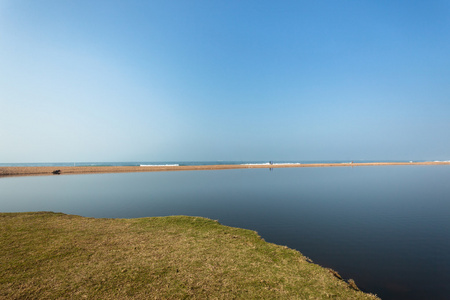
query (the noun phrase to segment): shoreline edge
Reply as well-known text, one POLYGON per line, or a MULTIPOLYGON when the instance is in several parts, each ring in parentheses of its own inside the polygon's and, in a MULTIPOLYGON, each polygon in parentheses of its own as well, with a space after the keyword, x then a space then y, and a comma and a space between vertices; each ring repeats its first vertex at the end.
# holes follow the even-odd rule
POLYGON ((17 167, 0 167, 0 177, 23 176, 39 176, 62 175, 89 174, 118 173, 154 172, 163 171, 195 171, 218 170, 266 168, 264 169, 285 168, 325 167, 352 167, 375 166, 388 166, 411 165, 415 166, 440 165, 450 165, 450 161, 438 161, 434 162, 382 162, 360 163, 322 163, 300 164, 262 164, 220 165, 197 165, 187 166, 167 165, 155 166, 157 165, 147 166, 69 166, 17 167))

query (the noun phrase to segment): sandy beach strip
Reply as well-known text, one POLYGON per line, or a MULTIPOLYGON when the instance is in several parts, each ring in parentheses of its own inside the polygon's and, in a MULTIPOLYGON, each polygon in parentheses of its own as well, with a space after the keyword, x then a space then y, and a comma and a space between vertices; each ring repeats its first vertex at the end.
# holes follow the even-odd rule
POLYGON ((272 168, 325 167, 350 167, 373 166, 418 165, 450 165, 450 162, 377 162, 373 163, 322 163, 300 164, 254 164, 232 165, 205 165, 183 166, 87 166, 69 167, 65 166, 25 167, 0 167, 0 177, 13 176, 34 176, 57 175, 52 173, 57 170, 60 170, 60 175, 81 174, 121 173, 144 172, 173 171, 213 170, 240 169, 246 169, 263 168, 267 169, 272 168))

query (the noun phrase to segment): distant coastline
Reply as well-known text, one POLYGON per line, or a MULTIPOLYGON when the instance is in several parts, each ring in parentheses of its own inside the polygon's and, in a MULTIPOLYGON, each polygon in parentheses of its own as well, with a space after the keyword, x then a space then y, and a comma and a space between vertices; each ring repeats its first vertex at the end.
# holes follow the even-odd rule
POLYGON ((97 165, 67 166, 67 164, 59 166, 57 164, 50 166, 0 166, 0 177, 13 176, 35 176, 58 175, 83 174, 120 173, 145 172, 172 171, 217 170, 235 169, 274 168, 287 168, 310 167, 353 167, 376 166, 384 166, 431 165, 450 165, 450 161, 411 162, 352 162, 330 163, 285 163, 273 162, 230 164, 200 164, 196 165, 166 164, 147 164, 127 166, 121 165, 111 166, 113 165, 99 166, 97 165))

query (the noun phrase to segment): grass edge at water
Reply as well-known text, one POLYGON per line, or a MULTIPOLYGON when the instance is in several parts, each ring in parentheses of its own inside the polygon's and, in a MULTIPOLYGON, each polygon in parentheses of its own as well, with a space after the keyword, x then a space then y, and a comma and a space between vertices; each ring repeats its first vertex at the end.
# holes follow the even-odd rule
POLYGON ((200 217, 177 216, 128 219, 98 219, 48 212, 32 212, 28 213, 0 213, 0 298, 125 298, 236 298, 245 299, 258 298, 325 299, 330 298, 353 299, 378 299, 374 296, 358 291, 353 281, 346 282, 335 272, 312 263, 298 251, 266 242, 254 231, 221 225, 216 221, 200 217))

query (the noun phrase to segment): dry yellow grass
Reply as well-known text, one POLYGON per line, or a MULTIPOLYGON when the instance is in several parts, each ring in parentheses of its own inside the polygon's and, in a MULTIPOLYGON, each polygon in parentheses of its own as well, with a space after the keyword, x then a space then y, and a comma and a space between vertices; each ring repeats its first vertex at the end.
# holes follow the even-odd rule
POLYGON ((180 299, 184 298, 197 299, 325 299, 329 298, 350 299, 378 299, 374 296, 357 291, 346 282, 337 278, 333 272, 309 262, 298 251, 265 242, 253 231, 224 226, 215 221, 203 218, 181 216, 133 219, 97 219, 61 214, 40 212, 42 213, 0 213, 0 299, 7 299, 180 299))

